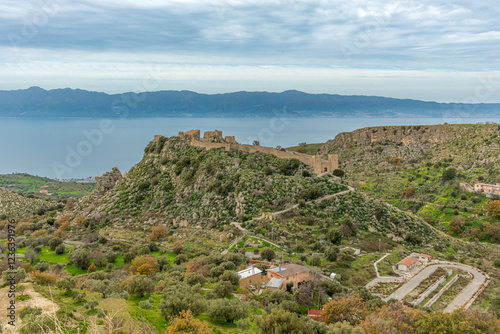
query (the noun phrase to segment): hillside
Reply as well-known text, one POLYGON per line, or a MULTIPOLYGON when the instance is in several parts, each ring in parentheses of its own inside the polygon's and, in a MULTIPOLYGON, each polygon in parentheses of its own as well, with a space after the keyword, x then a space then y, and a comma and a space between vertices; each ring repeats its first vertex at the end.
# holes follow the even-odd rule
POLYGON ((346 230, 346 236, 370 231, 383 234, 397 241, 409 240, 430 245, 444 237, 423 221, 357 193, 349 193, 314 204, 314 199, 346 190, 345 186, 335 182, 331 176, 317 177, 309 171, 308 167, 297 161, 277 158, 272 155, 218 149, 206 150, 190 146, 188 141, 176 137, 168 138, 159 136, 146 147, 143 159, 123 176, 116 168, 99 178, 97 187, 92 194, 80 200, 69 214, 74 217, 83 217, 108 226, 102 232, 109 236, 124 235, 124 229, 137 232, 132 236, 136 240, 145 240, 150 230, 158 224, 164 224, 168 227, 223 229, 231 222, 247 222, 246 226, 259 235, 268 235, 276 226, 276 238, 287 247, 294 248, 296 243, 290 240, 298 239, 309 248, 315 238, 323 239, 329 227, 338 225, 346 230), (255 220, 257 218, 290 208, 295 205, 300 205, 284 214, 273 215, 273 224, 268 219, 255 220), (338 221, 345 221, 344 226, 338 221))
POLYGON ((312 94, 291 90, 279 93, 263 92, 239 92, 220 94, 201 94, 189 91, 168 91, 148 92, 140 95, 129 93, 109 95, 101 92, 93 92, 77 89, 61 89, 47 90, 37 87, 32 87, 26 90, 0 91, 0 117, 91 117, 95 118, 112 117, 274 117, 277 112, 284 113, 289 117, 331 116, 340 117, 375 117, 440 117, 456 114, 462 115, 464 111, 473 110, 475 116, 500 115, 500 104, 483 104, 471 105, 456 103, 440 103, 369 96, 347 96, 332 94, 312 94))
POLYGON ((443 125, 425 126, 377 127, 360 129, 349 133, 340 133, 336 138, 325 143, 320 150, 321 154, 332 153, 339 154, 340 165, 347 173, 351 184, 357 185, 358 189, 376 198, 382 199, 397 206, 401 209, 413 211, 437 228, 461 237, 499 242, 496 231, 500 226, 498 220, 486 216, 488 203, 491 199, 483 195, 473 193, 460 186, 460 182, 498 184, 500 180, 498 165, 500 158, 500 127, 496 124, 452 125, 443 125))
POLYGON ((32 198, 28 198, 20 195, 16 193, 0 187, 0 220, 17 218, 30 216, 36 214, 43 214, 43 212, 52 205, 52 203, 39 199, 32 198))
POLYGON ((62 182, 43 177, 35 176, 23 173, 16 174, 6 174, 0 175, 0 186, 10 190, 23 193, 27 195, 31 194, 35 194, 40 197, 63 198, 80 198, 89 194, 90 194, 95 185, 91 183, 62 182))

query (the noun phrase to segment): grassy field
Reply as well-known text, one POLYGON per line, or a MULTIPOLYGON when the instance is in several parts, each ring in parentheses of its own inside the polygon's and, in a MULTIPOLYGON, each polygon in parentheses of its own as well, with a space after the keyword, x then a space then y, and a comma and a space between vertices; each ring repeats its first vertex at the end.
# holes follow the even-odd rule
POLYGON ((30 174, 4 174, 0 176, 0 186, 16 192, 21 192, 25 194, 35 194, 41 196, 49 196, 47 193, 53 194, 49 197, 60 198, 70 198, 68 197, 80 198, 89 194, 95 186, 95 184, 70 182, 60 182, 47 178, 29 175, 30 174), (41 194, 40 191, 44 191, 41 194))
POLYGON ((322 146, 324 144, 320 143, 314 143, 310 144, 306 144, 305 146, 299 146, 289 147, 285 149, 288 151, 293 151, 301 153, 303 153, 311 155, 316 155, 316 154, 322 146))

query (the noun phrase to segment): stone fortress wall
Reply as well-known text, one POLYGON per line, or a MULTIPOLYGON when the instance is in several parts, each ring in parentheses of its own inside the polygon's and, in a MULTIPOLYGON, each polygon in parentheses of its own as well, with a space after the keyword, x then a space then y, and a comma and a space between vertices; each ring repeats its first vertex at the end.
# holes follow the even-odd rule
POLYGON ((241 144, 237 143, 234 136, 230 136, 222 137, 222 131, 217 130, 205 132, 203 138, 200 137, 200 130, 192 130, 187 132, 179 132, 179 137, 185 139, 190 139, 192 147, 193 146, 206 149, 223 148, 227 151, 233 150, 237 150, 249 153, 260 152, 266 154, 272 154, 280 158, 289 159, 294 158, 312 167, 315 174, 319 174, 325 172, 331 172, 338 168, 338 155, 328 154, 328 160, 323 160, 321 156, 317 155, 315 156, 289 151, 283 151, 273 148, 254 145, 241 144))

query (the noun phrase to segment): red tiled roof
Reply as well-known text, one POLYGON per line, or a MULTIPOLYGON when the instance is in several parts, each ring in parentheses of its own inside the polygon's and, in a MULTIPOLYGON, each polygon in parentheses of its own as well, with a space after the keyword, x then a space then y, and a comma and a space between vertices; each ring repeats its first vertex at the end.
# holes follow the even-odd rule
POLYGON ((417 262, 419 260, 413 257, 409 256, 405 258, 397 263, 397 265, 402 264, 402 265, 406 265, 408 267, 417 262))
POLYGON ((186 134, 193 134, 198 132, 200 130, 189 130, 191 131, 187 131, 186 134))
POLYGON ((320 319, 322 314, 324 313, 324 310, 308 310, 308 316, 312 319, 316 319, 316 320, 320 319))
POLYGON ((432 256, 422 253, 420 253, 419 256, 422 257, 432 258, 432 256))
POLYGON ((459 182, 462 184, 469 185, 469 183, 463 182, 459 182))

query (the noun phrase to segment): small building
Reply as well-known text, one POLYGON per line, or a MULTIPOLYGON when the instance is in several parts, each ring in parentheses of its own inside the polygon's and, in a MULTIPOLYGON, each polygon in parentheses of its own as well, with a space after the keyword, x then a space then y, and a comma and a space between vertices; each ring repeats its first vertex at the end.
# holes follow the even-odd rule
POLYGON ((249 287, 252 291, 263 286, 261 285, 267 286, 269 280, 266 273, 259 269, 252 266, 250 266, 245 269, 237 272, 239 279, 239 285, 242 287, 249 287))
POLYGON ((464 190, 464 191, 471 192, 475 189, 468 183, 466 182, 460 182, 459 184, 460 188, 464 190))
POLYGON ((308 310, 308 315, 310 319, 318 321, 322 321, 322 315, 324 312, 324 310, 308 310))
POLYGON ((421 261, 425 263, 427 263, 431 261, 432 260, 432 256, 428 255, 429 254, 420 253, 418 256, 419 261, 421 261))
POLYGON ((307 267, 295 264, 284 264, 280 266, 273 268, 267 270, 267 275, 269 279, 268 287, 275 289, 287 290, 287 285, 291 285, 292 290, 299 288, 301 284, 310 280, 314 277, 313 276, 310 271, 307 267))
POLYGON ((200 130, 192 130, 185 132, 179 131, 179 138, 195 140, 200 140, 200 130))
POLYGON ((408 271, 414 268, 416 265, 418 261, 418 258, 411 256, 409 256, 405 258, 397 263, 396 266, 397 270, 406 271, 408 271))
POLYGON ((474 186, 474 191, 487 194, 487 195, 496 194, 500 194, 500 185, 496 185, 480 183, 476 183, 474 186))

